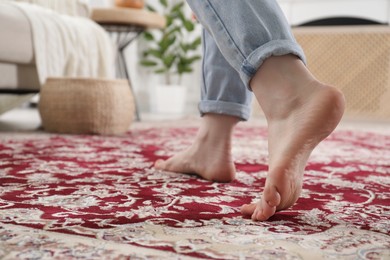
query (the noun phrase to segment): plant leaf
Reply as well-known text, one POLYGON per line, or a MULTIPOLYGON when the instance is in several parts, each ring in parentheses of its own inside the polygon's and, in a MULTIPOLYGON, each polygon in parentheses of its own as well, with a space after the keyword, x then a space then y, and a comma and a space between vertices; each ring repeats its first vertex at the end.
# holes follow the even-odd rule
POLYGON ((196 55, 188 58, 182 58, 182 59, 184 63, 189 65, 190 64, 191 64, 196 61, 202 58, 201 57, 200 55, 196 55))
POLYGON ((156 12, 156 9, 154 8, 150 5, 146 5, 147 10, 151 11, 152 12, 156 12))
POLYGON ((157 65, 157 62, 150 60, 148 60, 144 59, 146 60, 141 60, 140 63, 142 66, 148 67, 152 67, 157 65))
POLYGON ((171 68, 172 65, 176 58, 176 56, 172 54, 169 55, 163 58, 163 62, 164 64, 167 68, 171 68))
POLYGON ((166 21, 166 28, 169 28, 173 23, 173 17, 168 15, 166 17, 165 15, 166 21))
POLYGON ((165 6, 163 7, 168 7, 168 5, 167 0, 160 0, 161 5, 165 6))
POLYGON ((194 23, 189 20, 184 20, 183 23, 184 27, 185 25, 186 30, 190 32, 194 30, 195 26, 194 27, 194 23))
POLYGON ((161 40, 158 44, 161 50, 161 53, 164 54, 169 47, 175 42, 175 37, 173 36, 166 36, 161 39, 161 40))
POLYGON ((189 48, 188 44, 182 43, 180 43, 180 46, 182 50, 186 53, 189 49, 189 48))
POLYGON ((178 16, 183 23, 186 21, 184 14, 182 10, 181 10, 179 11, 178 11, 176 15, 177 15, 177 18, 178 16))
POLYGON ((167 36, 171 36, 173 34, 177 32, 181 32, 181 28, 180 26, 177 26, 173 27, 166 32, 167 36))
POLYGON ((189 73, 190 73, 194 70, 192 68, 186 65, 180 64, 178 66, 178 74, 189 73))
POLYGON ((152 35, 150 32, 146 31, 142 34, 144 34, 144 38, 148 41, 153 41, 154 39, 153 33, 152 35))
POLYGON ((157 70, 155 70, 154 73, 158 74, 162 74, 167 72, 167 69, 163 68, 157 70))
POLYGON ((152 49, 145 51, 144 54, 145 57, 151 55, 157 58, 161 58, 163 55, 160 50, 156 49, 152 49))
MULTIPOLYGON (((189 33, 187 37, 187 32, 192 32, 195 28, 195 23, 191 20, 187 18, 183 8, 185 4, 185 0, 177 0, 170 2, 167 0, 159 0, 160 5, 158 9, 166 18, 167 24, 165 28, 159 30, 159 33, 154 34, 149 31, 144 34, 144 37, 147 41, 148 49, 143 52, 144 57, 139 63, 144 66, 151 67, 155 73, 177 73, 181 74, 183 73, 192 72, 192 63, 201 58, 199 55, 188 55, 189 51, 196 50, 201 43, 200 37, 197 37, 194 41, 189 39, 193 39, 189 33)), ((151 6, 147 6, 148 10, 153 11, 157 10, 151 6)))
POLYGON ((192 43, 191 46, 191 50, 196 50, 201 43, 202 41, 201 42, 201 37, 197 37, 192 43))
POLYGON ((169 44, 169 46, 173 44, 176 40, 176 37, 172 36, 174 37, 170 37, 168 42, 169 44))
POLYGON ((177 12, 181 12, 184 5, 184 2, 181 2, 177 4, 172 7, 171 12, 173 13, 177 12))

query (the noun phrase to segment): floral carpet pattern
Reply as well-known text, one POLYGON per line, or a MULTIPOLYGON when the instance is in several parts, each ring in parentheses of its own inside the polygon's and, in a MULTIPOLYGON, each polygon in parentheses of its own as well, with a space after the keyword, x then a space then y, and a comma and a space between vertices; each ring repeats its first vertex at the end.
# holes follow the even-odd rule
POLYGON ((134 127, 124 136, 85 136, 36 133, 0 134, 0 259, 191 259, 196 258, 219 259, 390 259, 390 134, 347 130, 338 130, 319 145, 312 155, 305 174, 302 195, 292 208, 278 213, 266 222, 252 222, 249 218, 241 216, 239 209, 242 204, 257 200, 264 184, 267 170, 267 131, 264 127, 247 123, 238 127, 234 135, 233 153, 237 170, 237 179, 231 183, 212 183, 193 176, 154 170, 153 164, 156 159, 168 157, 187 147, 196 132, 194 125, 161 127, 154 126, 134 127))

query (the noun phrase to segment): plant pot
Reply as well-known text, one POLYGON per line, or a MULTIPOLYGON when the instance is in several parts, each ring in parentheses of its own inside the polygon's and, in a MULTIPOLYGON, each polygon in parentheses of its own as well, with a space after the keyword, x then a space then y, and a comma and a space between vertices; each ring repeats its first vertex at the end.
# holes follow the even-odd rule
POLYGON ((154 101, 152 104, 152 111, 161 114, 181 115, 184 114, 185 105, 186 101, 186 87, 178 85, 156 85, 154 95, 154 101))
POLYGON ((133 8, 138 9, 142 9, 144 6, 144 0, 115 0, 115 5, 119 7, 133 8))

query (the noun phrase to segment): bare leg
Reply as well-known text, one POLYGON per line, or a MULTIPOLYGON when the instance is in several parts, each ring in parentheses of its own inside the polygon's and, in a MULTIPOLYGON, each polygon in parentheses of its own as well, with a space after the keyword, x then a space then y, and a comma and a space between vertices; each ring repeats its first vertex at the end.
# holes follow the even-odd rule
MULTIPOLYGON (((268 58, 253 78, 251 82, 251 87, 267 118, 269 135, 269 169, 262 197, 258 203, 242 206, 242 214, 251 215, 253 220, 266 220, 280 210, 286 209, 294 204, 300 196, 304 169, 311 152, 317 145, 333 131, 341 119, 344 109, 344 98, 340 91, 333 87, 322 84, 315 79, 300 60, 293 55, 268 58)), ((235 179, 235 170, 231 155, 231 144, 232 132, 239 119, 235 117, 212 114, 207 114, 203 117, 201 126, 193 144, 185 151, 165 161, 157 161, 155 167, 161 169, 175 172, 194 173, 208 180, 226 182, 235 179)))
POLYGON ((231 67, 220 51, 214 40, 208 32, 203 30, 202 34, 203 38, 203 47, 204 55, 202 65, 202 84, 201 101, 199 107, 201 114, 203 114, 201 125, 192 145, 187 149, 180 153, 165 161, 161 160, 156 162, 155 167, 164 170, 182 173, 196 174, 207 180, 225 182, 232 181, 235 177, 235 167, 232 160, 231 151, 231 141, 233 128, 240 120, 248 118, 250 113, 250 105, 253 94, 249 91, 241 80, 237 71, 231 67), (226 115, 228 111, 230 115, 226 115))
POLYGON ((165 161, 159 159, 155 164, 155 168, 175 172, 192 174, 196 174, 205 179, 212 181, 227 182, 232 181, 235 177, 235 168, 231 154, 231 139, 234 126, 239 122, 239 118, 235 117, 216 114, 207 114, 202 117, 202 122, 194 142, 188 149, 180 153, 165 161))
POLYGON ((253 220, 265 221, 277 211, 285 209, 293 205, 297 200, 301 192, 304 169, 311 152, 317 145, 333 131, 341 119, 344 109, 344 99, 342 93, 333 87, 322 84, 315 79, 297 57, 290 55, 268 58, 250 82, 253 91, 267 118, 269 134, 269 169, 262 197, 258 203, 242 206, 242 214, 251 215, 253 220))
MULTIPOLYGON (((249 215, 255 220, 265 220, 272 216, 275 212, 289 207, 295 203, 301 192, 304 168, 313 149, 334 130, 341 118, 344 110, 344 96, 336 89, 318 82, 310 73, 301 61, 305 59, 303 52, 296 42, 280 8, 275 0, 253 1, 209 1, 187 0, 199 20, 210 33, 224 58, 237 72, 245 85, 249 84, 253 91, 267 118, 269 134, 269 170, 261 200, 257 203, 243 206, 242 213, 249 215), (269 55, 282 55, 287 53, 296 55, 273 56, 269 55)), ((231 130, 238 120, 234 121, 234 117, 227 117, 229 120, 219 116, 210 117, 206 115, 195 142, 188 150, 164 162, 157 162, 156 168, 180 172, 194 172, 206 179, 213 180, 227 181, 234 178, 234 169, 230 154, 230 146, 231 130), (227 127, 217 127, 226 120, 227 127)), ((222 93, 235 95, 234 91, 229 90, 222 93)), ((220 66, 222 73, 226 66, 220 66)), ((220 110, 227 114, 229 110, 220 110)), ((210 85, 219 87, 218 83, 210 85)))

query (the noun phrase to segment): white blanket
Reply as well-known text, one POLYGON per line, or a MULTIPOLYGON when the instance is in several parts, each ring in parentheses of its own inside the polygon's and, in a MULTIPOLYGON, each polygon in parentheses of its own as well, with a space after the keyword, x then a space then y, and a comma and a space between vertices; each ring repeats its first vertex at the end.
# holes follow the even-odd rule
POLYGON ((65 14, 73 16, 84 16, 88 14, 89 8, 88 0, 13 0, 11 1, 19 2, 23 2, 30 3, 38 5, 42 7, 48 8, 61 14, 65 14))
POLYGON ((38 72, 40 83, 43 85, 48 77, 83 77, 106 78, 114 78, 115 73, 114 62, 115 55, 114 46, 104 29, 92 21, 87 18, 64 15, 42 7, 30 4, 9 1, 23 11, 30 21, 33 33, 33 41, 35 57, 35 61, 38 72))

